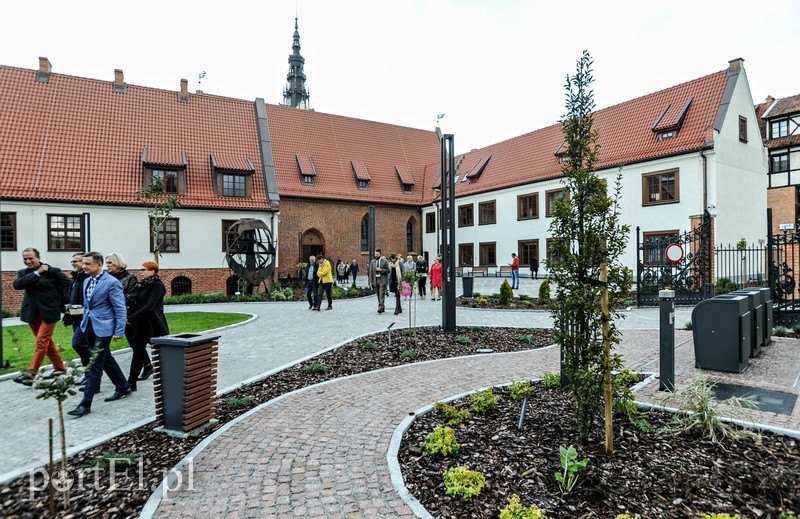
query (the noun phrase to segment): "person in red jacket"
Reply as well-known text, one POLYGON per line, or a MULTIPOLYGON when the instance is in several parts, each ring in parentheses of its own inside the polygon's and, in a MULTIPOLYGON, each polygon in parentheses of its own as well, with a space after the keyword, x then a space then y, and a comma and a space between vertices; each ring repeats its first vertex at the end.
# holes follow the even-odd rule
POLYGON ((442 276, 442 265, 438 258, 434 258, 433 263, 430 269, 431 296, 431 300, 441 300, 442 276))
POLYGON ((511 269, 512 283, 512 289, 517 290, 519 289, 519 259, 516 253, 512 253, 512 262, 510 263, 511 269))

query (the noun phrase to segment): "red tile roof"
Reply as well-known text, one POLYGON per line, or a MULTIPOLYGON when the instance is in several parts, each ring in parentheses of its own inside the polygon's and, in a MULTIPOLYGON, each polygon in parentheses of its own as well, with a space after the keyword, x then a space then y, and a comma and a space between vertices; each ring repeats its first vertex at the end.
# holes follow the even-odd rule
POLYGON ((436 132, 275 105, 266 106, 279 193, 281 197, 321 198, 419 205, 428 194, 423 192, 421 180, 432 170, 434 176, 438 168, 440 149, 436 132), (303 185, 296 156, 311 155, 316 173, 313 185, 303 185), (405 193, 396 168, 405 168, 416 184, 409 195, 405 193), (354 164, 369 177, 368 189, 359 191, 354 164))
MULTIPOLYGON (((698 149, 708 141, 727 83, 727 70, 716 73, 594 112, 594 127, 599 133, 600 154, 596 169, 603 169, 698 149), (676 126, 689 99, 693 102, 686 112, 679 131, 674 138, 657 141, 653 126, 663 113, 659 127, 676 126)), ((561 176, 561 166, 556 155, 561 148, 564 138, 560 123, 464 154, 456 170, 459 180, 456 184, 456 194, 460 196, 540 181, 561 176), (463 175, 468 172, 474 177, 476 164, 492 156, 479 178, 469 182, 462 182, 463 175)), ((424 194, 426 202, 430 202, 434 195, 432 187, 438 185, 437 172, 433 171, 425 177, 424 194)))
POLYGON ((768 121, 783 118, 800 113, 800 95, 793 96, 776 100, 770 97, 764 102, 755 106, 756 112, 759 119, 759 127, 766 146, 771 149, 778 149, 793 146, 800 144, 800 135, 790 135, 772 139, 768 139, 768 121))
POLYGON ((796 95, 789 97, 778 99, 772 108, 764 115, 769 119, 792 114, 796 114, 800 112, 800 95, 796 95))
POLYGON ((128 85, 125 93, 113 93, 113 81, 102 81, 52 73, 47 83, 36 82, 37 71, 0 66, 0 87, 4 107, 0 114, 0 155, 2 175, 0 189, 4 198, 93 203, 137 203, 135 192, 142 187, 142 154, 146 146, 148 162, 164 165, 183 165, 183 152, 186 156, 186 194, 181 198, 185 206, 254 209, 268 209, 263 179, 254 103, 212 95, 191 95, 189 103, 178 102, 178 92, 128 85), (252 198, 216 197, 213 192, 211 154, 217 157, 218 163, 235 170, 254 170, 252 198))

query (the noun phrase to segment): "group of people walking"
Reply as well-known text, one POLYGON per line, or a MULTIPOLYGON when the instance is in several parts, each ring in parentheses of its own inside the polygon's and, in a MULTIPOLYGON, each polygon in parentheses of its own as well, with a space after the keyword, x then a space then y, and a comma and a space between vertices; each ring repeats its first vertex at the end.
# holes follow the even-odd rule
POLYGON ((78 355, 85 370, 84 376, 78 383, 83 394, 81 402, 67 414, 78 417, 90 414, 94 396, 99 392, 102 375, 106 372, 116 391, 104 401, 114 401, 128 396, 137 389, 137 382, 148 379, 153 373, 153 367, 146 349, 153 337, 169 334, 168 326, 163 309, 163 299, 167 290, 158 275, 159 265, 151 261, 142 262, 139 278, 127 270, 127 264, 122 254, 114 253, 104 257, 99 252, 76 253, 71 258, 71 279, 60 269, 42 262, 39 251, 34 248, 26 248, 22 255, 26 268, 19 271, 13 285, 15 289, 25 291, 20 313, 21 321, 28 323, 36 338, 35 351, 27 372, 15 378, 15 382, 30 386, 45 357, 49 358, 55 371, 65 371, 66 367, 52 339, 53 332, 64 308, 64 324, 73 327, 72 347, 78 355), (127 379, 110 351, 110 343, 125 336, 134 352, 127 379))
MULTIPOLYGON (((414 262, 412 255, 407 255, 405 263, 397 253, 390 253, 388 258, 384 256, 381 249, 375 249, 374 258, 369 264, 368 273, 370 286, 375 290, 378 300, 378 314, 385 313, 385 300, 387 291, 393 293, 395 298, 395 315, 402 313, 401 297, 403 293, 403 280, 405 272, 414 272, 417 285, 417 292, 421 299, 426 299, 428 279, 430 276, 431 300, 435 301, 441 299, 442 276, 440 257, 433 259, 433 264, 429 269, 424 256, 420 254, 414 262)), ((414 289, 409 284, 408 289, 414 289)))
POLYGON ((337 283, 343 284, 348 282, 348 281, 352 275, 352 283, 355 284, 359 270, 359 265, 354 258, 350 264, 342 261, 342 259, 338 259, 335 269, 337 283))

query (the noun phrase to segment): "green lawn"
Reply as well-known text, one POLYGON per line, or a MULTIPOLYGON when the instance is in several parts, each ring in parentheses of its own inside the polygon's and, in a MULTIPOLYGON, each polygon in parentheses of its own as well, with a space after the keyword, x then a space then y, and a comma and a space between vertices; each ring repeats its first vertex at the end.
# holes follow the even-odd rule
MULTIPOLYGON (((24 370, 28 368, 35 347, 33 335, 28 325, 3 326, 3 365, 7 360, 11 367, 0 369, 0 374, 24 370)), ((247 314, 235 313, 196 312, 178 312, 165 314, 167 319, 171 333, 200 332, 244 321, 251 317, 247 314)), ((73 330, 71 326, 65 326, 59 322, 54 332, 53 339, 64 360, 75 359, 78 357, 71 346, 73 330)), ((112 350, 116 350, 129 347, 128 341, 124 338, 116 342, 112 342, 112 350)), ((45 358, 44 365, 49 364, 49 360, 45 358)))

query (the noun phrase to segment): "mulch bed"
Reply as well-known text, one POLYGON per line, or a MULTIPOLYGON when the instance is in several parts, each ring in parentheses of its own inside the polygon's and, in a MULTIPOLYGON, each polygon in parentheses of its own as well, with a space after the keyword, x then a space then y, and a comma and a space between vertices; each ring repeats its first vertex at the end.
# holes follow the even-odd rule
POLYGON ((461 307, 485 309, 500 310, 549 310, 550 308, 546 305, 539 304, 537 298, 523 298, 515 297, 513 301, 509 304, 500 304, 499 297, 491 295, 487 295, 485 300, 479 296, 470 298, 461 296, 457 297, 456 301, 456 305, 461 307))
MULTIPOLYGON (((382 333, 364 337, 298 365, 226 394, 218 402, 216 428, 254 407, 288 392, 328 380, 387 367, 422 361, 475 354, 477 348, 490 348, 498 352, 521 351, 553 344, 549 330, 458 327, 455 334, 442 334, 434 327, 417 328, 413 334, 398 330, 392 334, 392 348, 386 347, 387 335, 382 333), (324 373, 306 372, 305 368, 312 364, 324 364, 324 373)), ((59 494, 56 506, 56 517, 100 517, 115 518, 136 517, 164 476, 201 441, 216 429, 211 429, 197 437, 186 439, 173 438, 153 430, 155 426, 151 424, 116 437, 103 444, 68 458, 68 471, 77 481, 70 494, 70 509, 63 512, 59 494), (109 468, 91 469, 98 459, 110 453, 130 457, 134 462, 124 476, 124 467, 116 466, 116 478, 111 482, 109 468)), ((0 487, 0 517, 38 518, 48 514, 49 498, 44 476, 38 472, 33 481, 33 492, 27 475, 0 487)), ((68 435, 70 417, 65 417, 68 435)))
MULTIPOLYGON (((423 453, 420 444, 435 426, 446 422, 436 411, 418 418, 407 431, 400 449, 399 458, 407 488, 435 517, 455 518, 472 517, 497 517, 511 495, 518 494, 524 506, 536 505, 555 518, 597 517, 610 518, 627 511, 645 518, 668 517, 696 517, 702 512, 739 514, 743 517, 779 518, 781 514, 800 513, 800 447, 796 439, 765 433, 760 443, 749 440, 737 440, 718 445, 696 434, 670 434, 663 432, 674 415, 663 412, 650 412, 647 420, 654 432, 642 432, 624 417, 616 417, 614 423, 614 450, 611 456, 605 455, 604 424, 597 422, 594 433, 586 445, 578 445, 574 400, 560 389, 549 389, 536 382, 529 403, 522 431, 517 430, 522 402, 512 400, 506 387, 493 389, 500 398, 499 410, 483 415, 473 414, 473 419, 455 429, 456 440, 462 446, 457 456, 447 457, 423 453), (487 485, 479 496, 469 499, 446 496, 442 474, 450 467, 465 465, 485 475, 487 485), (561 471, 559 446, 576 445, 580 459, 588 458, 589 462, 573 492, 565 496, 561 495, 554 473, 561 471)), ((469 408, 469 398, 453 403, 459 408, 469 408)))

